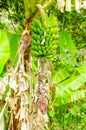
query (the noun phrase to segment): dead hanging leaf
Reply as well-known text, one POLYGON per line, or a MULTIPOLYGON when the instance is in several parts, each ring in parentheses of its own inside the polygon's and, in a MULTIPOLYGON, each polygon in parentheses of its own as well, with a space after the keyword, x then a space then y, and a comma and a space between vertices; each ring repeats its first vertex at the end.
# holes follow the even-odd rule
POLYGON ((71 0, 66 0, 66 11, 71 12, 71 0))
POLYGON ((63 13, 64 12, 65 2, 64 0, 57 0, 57 6, 59 10, 63 13))
MULTIPOLYGON (((57 6, 59 10, 63 13, 65 8, 66 12, 67 11, 71 12, 72 4, 71 5, 72 0, 57 0, 57 6), (65 7, 66 5, 66 9, 65 7)), ((82 0, 75 0, 75 9, 78 13, 80 11, 82 0)))
POLYGON ((81 0, 75 0, 75 10, 78 12, 80 10, 81 6, 81 0))
POLYGON ((11 98, 7 99, 8 104, 12 111, 13 109, 13 111, 17 110, 17 107, 16 106, 19 99, 20 98, 14 97, 16 98, 11 98))
POLYGON ((8 130, 20 130, 20 123, 18 122, 18 118, 14 118, 16 117, 14 115, 12 111, 11 113, 10 120, 8 130))
POLYGON ((25 95, 21 95, 21 99, 20 108, 20 120, 25 120, 27 118, 28 108, 28 99, 26 95, 24 94, 25 95))
POLYGON ((21 130, 27 130, 27 125, 24 121, 24 123, 22 122, 21 126, 21 130))
MULTIPOLYGON (((4 125, 3 119, 0 119, 0 130, 1 130, 5 129, 4 128, 3 129, 4 125)), ((3 118, 3 117, 2 116, 2 118, 3 118)))
POLYGON ((12 88, 16 93, 17 91, 18 86, 16 77, 12 76, 14 77, 10 77, 9 85, 11 89, 12 88))
POLYGON ((30 126, 30 130, 46 130, 43 128, 47 128, 47 124, 48 118, 46 110, 48 105, 49 95, 49 85, 50 84, 46 83, 47 78, 46 74, 47 72, 46 65, 47 67, 46 62, 47 61, 43 58, 40 58, 38 62, 38 69, 39 71, 37 75, 38 79, 37 77, 37 81, 34 91, 31 91, 31 99, 30 106, 31 110, 30 108, 31 112, 30 110, 31 113, 29 115, 29 122, 32 122, 28 125, 30 126))
POLYGON ((23 33, 22 39, 21 40, 21 44, 23 44, 23 49, 24 51, 29 47, 31 46, 30 37, 30 30, 25 30, 23 33))
POLYGON ((27 118, 24 116, 26 116, 25 113, 25 107, 23 106, 21 106, 20 111, 20 120, 27 118))
POLYGON ((13 130, 14 129, 13 126, 13 113, 11 113, 9 125, 8 130, 13 130))
POLYGON ((40 73, 38 76, 37 86, 36 86, 38 91, 37 95, 38 99, 37 100, 37 104, 39 108, 42 113, 42 114, 46 114, 45 113, 47 109, 49 97, 49 86, 47 82, 46 84, 46 73, 44 74, 40 73))
POLYGON ((8 84, 8 75, 4 76, 0 81, 0 99, 2 99, 2 95, 3 95, 6 89, 6 87, 8 84))
MULTIPOLYGON (((39 127, 43 129, 44 130, 44 128, 47 128, 48 126, 47 127, 48 117, 47 113, 44 114, 43 115, 39 109, 38 112, 37 123, 39 123, 40 122, 39 127), (40 121, 40 120, 41 120, 42 121, 40 121)), ((41 130, 40 128, 39 130, 41 130)))
POLYGON ((41 114, 43 113, 39 110, 41 109, 38 109, 37 102, 37 94, 38 92, 36 86, 35 88, 36 90, 33 91, 33 97, 31 97, 31 105, 30 103, 31 107, 30 105, 31 109, 31 113, 29 115, 29 123, 30 121, 29 125, 29 129, 32 130, 44 130, 44 127, 48 128, 47 127, 47 121, 48 121, 47 113, 41 114), (45 118, 46 116, 47 118, 45 118))

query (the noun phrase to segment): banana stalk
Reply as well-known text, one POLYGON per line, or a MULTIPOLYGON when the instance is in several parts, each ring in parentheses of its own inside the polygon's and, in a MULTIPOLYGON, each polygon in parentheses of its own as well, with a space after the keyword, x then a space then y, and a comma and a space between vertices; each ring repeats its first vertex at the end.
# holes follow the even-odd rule
POLYGON ((31 15, 30 2, 29 0, 23 0, 25 8, 25 16, 27 20, 31 15))
POLYGON ((46 19, 46 17, 44 9, 42 5, 38 4, 36 4, 37 9, 38 8, 41 15, 43 25, 45 25, 46 19))

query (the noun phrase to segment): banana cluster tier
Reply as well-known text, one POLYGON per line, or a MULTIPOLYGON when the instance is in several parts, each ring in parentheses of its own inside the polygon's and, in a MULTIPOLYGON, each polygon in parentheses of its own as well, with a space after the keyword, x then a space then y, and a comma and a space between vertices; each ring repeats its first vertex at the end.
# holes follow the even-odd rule
POLYGON ((32 50, 32 55, 34 55, 36 57, 44 57, 48 59, 52 59, 56 54, 57 47, 58 47, 59 31, 57 19, 55 16, 51 15, 50 16, 46 16, 46 22, 45 20, 43 24, 43 20, 42 22, 41 18, 35 19, 31 25, 31 34, 32 50))

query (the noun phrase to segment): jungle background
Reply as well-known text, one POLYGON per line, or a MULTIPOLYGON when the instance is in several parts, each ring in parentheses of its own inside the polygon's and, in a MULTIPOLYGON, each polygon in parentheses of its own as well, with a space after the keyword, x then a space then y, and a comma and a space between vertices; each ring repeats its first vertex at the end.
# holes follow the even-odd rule
POLYGON ((11 0, 1 0, 0 5, 0 130, 63 130, 86 130, 86 1, 84 0, 31 0, 11 0))

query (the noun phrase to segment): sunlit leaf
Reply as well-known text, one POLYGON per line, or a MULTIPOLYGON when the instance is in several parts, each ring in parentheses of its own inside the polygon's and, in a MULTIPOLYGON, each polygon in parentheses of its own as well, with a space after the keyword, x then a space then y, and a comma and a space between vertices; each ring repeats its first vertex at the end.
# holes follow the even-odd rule
POLYGON ((56 111, 53 110, 49 111, 49 115, 50 117, 54 117, 55 116, 55 112, 56 111))
POLYGON ((69 93, 65 93, 62 97, 62 95, 57 96, 55 102, 56 107, 57 106, 61 106, 60 105, 69 103, 80 100, 80 99, 84 99, 86 94, 86 90, 79 90, 69 93))
POLYGON ((1 30, 0 31, 0 73, 1 73, 4 67, 4 66, 9 58, 10 56, 10 48, 9 43, 6 32, 5 32, 1 30))
POLYGON ((66 31, 61 31, 60 36, 60 54, 64 59, 66 63, 65 62, 67 70, 71 71, 70 72, 74 70, 74 67, 76 63, 76 57, 74 56, 76 52, 76 47, 72 40, 71 39, 66 31))
POLYGON ((72 54, 76 52, 76 47, 73 42, 70 38, 67 32, 63 31, 61 31, 60 36, 60 54, 62 55, 66 55, 68 53, 72 54))
POLYGON ((77 68, 77 71, 81 74, 82 73, 86 73, 86 61, 84 64, 77 68))
POLYGON ((61 82, 70 76, 70 74, 64 67, 63 69, 61 68, 60 70, 52 74, 52 77, 53 83, 57 84, 57 83, 61 82))
POLYGON ((77 90, 78 89, 83 85, 85 84, 86 80, 86 74, 80 74, 82 75, 74 76, 66 80, 59 84, 56 90, 57 95, 62 95, 70 93, 73 91, 77 90))
POLYGON ((16 34, 13 34, 8 32, 7 34, 10 45, 10 58, 13 62, 14 58, 18 58, 16 56, 18 49, 18 44, 20 39, 20 35, 16 34))

